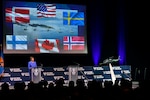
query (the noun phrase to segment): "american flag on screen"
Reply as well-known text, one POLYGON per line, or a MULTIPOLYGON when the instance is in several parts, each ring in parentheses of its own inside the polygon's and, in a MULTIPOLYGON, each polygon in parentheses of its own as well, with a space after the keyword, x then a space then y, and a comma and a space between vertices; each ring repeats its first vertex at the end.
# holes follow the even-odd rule
POLYGON ((54 4, 38 4, 37 7, 37 17, 40 17, 38 18, 43 17, 56 17, 56 5, 54 4))
POLYGON ((63 46, 64 50, 84 50, 85 46, 84 42, 85 44, 84 37, 82 36, 64 36, 63 39, 63 46))
POLYGON ((59 52, 59 40, 57 39, 36 39, 35 42, 35 52, 40 53, 52 53, 50 52, 55 53, 59 52))
POLYGON ((12 8, 6 8, 5 10, 6 18, 6 22, 10 22, 21 23, 29 23, 30 21, 30 14, 29 16, 30 12, 29 8, 21 7, 14 7, 12 8))

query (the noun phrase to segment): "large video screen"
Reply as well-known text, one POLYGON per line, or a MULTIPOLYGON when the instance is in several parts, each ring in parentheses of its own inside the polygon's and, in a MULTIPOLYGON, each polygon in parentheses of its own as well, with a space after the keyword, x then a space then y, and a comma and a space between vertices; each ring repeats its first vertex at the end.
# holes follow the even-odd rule
POLYGON ((87 48, 87 36, 86 25, 86 5, 73 4, 69 4, 40 2, 36 2, 14 1, 5 1, 3 5, 3 10, 4 15, 3 20, 3 48, 4 54, 26 54, 33 53, 31 54, 47 53, 74 54, 72 53, 84 54, 88 53, 87 48))

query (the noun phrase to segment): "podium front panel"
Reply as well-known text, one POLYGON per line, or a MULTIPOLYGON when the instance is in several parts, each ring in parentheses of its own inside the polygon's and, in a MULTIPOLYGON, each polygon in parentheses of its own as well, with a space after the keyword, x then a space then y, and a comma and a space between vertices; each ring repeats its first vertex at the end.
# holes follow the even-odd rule
POLYGON ((69 70, 69 81, 74 81, 75 84, 76 82, 76 81, 78 78, 78 66, 68 66, 69 70))
POLYGON ((32 82, 37 83, 39 83, 41 80, 41 68, 32 68, 31 71, 31 78, 32 82))

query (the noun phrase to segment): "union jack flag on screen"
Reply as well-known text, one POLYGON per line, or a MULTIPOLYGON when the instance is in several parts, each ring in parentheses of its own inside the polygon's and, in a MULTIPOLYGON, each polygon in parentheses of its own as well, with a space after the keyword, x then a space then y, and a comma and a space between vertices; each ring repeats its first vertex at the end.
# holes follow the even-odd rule
POLYGON ((37 17, 40 17, 38 18, 43 17, 56 17, 56 5, 54 4, 38 4, 37 7, 37 17))

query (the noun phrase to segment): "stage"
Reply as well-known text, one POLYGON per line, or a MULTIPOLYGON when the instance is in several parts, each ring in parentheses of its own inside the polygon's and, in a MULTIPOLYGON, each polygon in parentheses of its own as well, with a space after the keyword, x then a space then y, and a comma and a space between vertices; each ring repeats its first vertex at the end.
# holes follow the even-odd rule
MULTIPOLYGON (((69 68, 70 67, 77 68, 78 72, 77 79, 83 79, 85 83, 86 83, 93 80, 105 82, 103 81, 111 81, 112 79, 111 72, 109 66, 82 66, 74 65, 70 65, 68 66, 52 66, 48 67, 46 66, 40 67, 41 71, 41 75, 40 80, 45 80, 49 83, 48 84, 52 82, 55 83, 55 80, 62 78, 64 79, 65 85, 68 85, 69 81, 70 81, 69 76, 69 68)), ((28 68, 26 67, 15 68, 5 67, 5 74, 3 78, 0 82, 0 85, 6 82, 10 85, 8 86, 12 86, 17 82, 25 82, 25 83, 27 86, 30 81, 29 78, 28 68)), ((129 65, 122 65, 120 66, 114 66, 112 67, 115 75, 116 79, 119 80, 123 78, 129 80, 131 80, 131 66, 129 65)))

